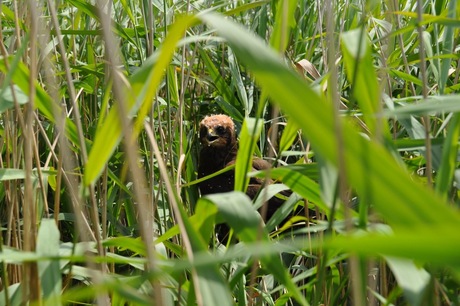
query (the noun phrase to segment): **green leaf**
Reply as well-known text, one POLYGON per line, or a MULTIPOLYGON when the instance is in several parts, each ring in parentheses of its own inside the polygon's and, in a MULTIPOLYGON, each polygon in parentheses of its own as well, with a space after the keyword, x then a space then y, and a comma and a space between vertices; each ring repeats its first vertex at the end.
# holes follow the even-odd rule
MULTIPOLYGON (((21 43, 21 47, 12 58, 13 60, 8 63, 10 64, 3 63, 5 67, 9 66, 4 79, 1 87, 0 100, 0 114, 6 110, 14 107, 14 100, 13 91, 15 95, 19 95, 20 99, 17 99, 19 104, 24 104, 28 101, 28 97, 16 84, 12 85, 12 81, 19 64, 24 53, 29 39, 29 35, 26 35, 21 43), (12 91, 11 85, 14 87, 12 91)), ((2 6, 2 8, 6 6, 2 6)))
POLYGON ((263 0, 259 1, 254 1, 247 3, 240 4, 236 7, 233 9, 227 10, 224 12, 223 13, 228 16, 236 15, 241 13, 258 7, 268 3, 271 2, 268 0, 263 0))
MULTIPOLYGON (((25 172, 23 169, 19 169, 1 168, 0 171, 0 181, 17 180, 25 179, 25 172)), ((43 175, 47 176, 48 175, 56 175, 56 171, 53 169, 48 169, 44 168, 42 169, 41 170, 43 175)), ((33 169, 32 174, 33 180, 38 179, 38 174, 36 169, 33 169)))
POLYGON ((7 87, 1 92, 2 96, 0 100, 0 113, 2 113, 7 110, 10 109, 14 108, 14 99, 17 99, 16 100, 19 105, 23 105, 27 103, 29 99, 20 88, 15 85, 13 85, 13 90, 11 87, 7 87), (14 94, 13 96, 13 92, 14 90, 14 94))
POLYGON ((458 142, 460 134, 460 114, 456 112, 452 117, 449 123, 448 131, 445 139, 443 147, 441 163, 438 173, 436 177, 436 183, 435 188, 446 200, 448 197, 448 191, 452 188, 452 184, 454 176, 454 173, 457 168, 458 149, 459 147, 458 142))
MULTIPOLYGON (((266 230, 269 232, 276 228, 275 227, 279 225, 291 214, 298 202, 302 200, 302 197, 294 193, 294 194, 289 197, 282 205, 281 207, 276 210, 276 211, 270 219, 266 224, 266 230)), ((270 185, 265 188, 267 188, 272 187, 277 185, 270 185)))
POLYGON ((422 86, 423 82, 418 78, 416 77, 401 71, 394 69, 390 69, 389 73, 391 77, 399 78, 405 81, 410 83, 414 83, 415 85, 422 86))
MULTIPOLYGON (((19 306, 23 304, 22 298, 23 296, 21 283, 17 283, 12 285, 11 285, 7 288, 8 294, 8 303, 5 299, 4 291, 1 292, 0 297, 0 304, 3 305, 9 305, 7 304, 14 306, 19 306)), ((3 289, 6 290, 6 288, 3 289)))
POLYGON ((297 1, 281 0, 282 1, 277 1, 276 6, 275 26, 273 27, 273 31, 272 35, 270 39, 270 45, 281 53, 285 51, 288 44, 290 36, 290 31, 296 26, 295 12, 297 5, 297 1))
POLYGON ((215 224, 215 220, 217 213, 217 208, 215 205, 211 205, 208 201, 203 201, 199 199, 196 206, 195 213, 190 219, 191 224, 192 224, 196 231, 200 233, 201 237, 206 241, 210 240, 215 224))
POLYGON ((289 149, 296 138, 299 128, 295 123, 294 121, 290 120, 289 119, 285 126, 279 143, 279 153, 281 153, 289 149))
POLYGON ((83 181, 86 187, 95 182, 101 173, 114 150, 121 140, 121 129, 118 112, 118 107, 114 106, 110 111, 100 129, 97 130, 94 143, 91 148, 85 168, 83 181))
MULTIPOLYGON (((422 14, 422 22, 419 24, 424 25, 434 23, 456 27, 460 27, 460 20, 453 18, 449 18, 442 16, 437 16, 429 14, 422 14)), ((403 15, 414 18, 415 19, 418 17, 416 12, 409 12, 399 11, 394 13, 398 14, 403 15)))
MULTIPOLYGON (((58 258, 53 260, 41 261, 38 262, 38 269, 43 296, 48 302, 54 305, 61 305, 60 300, 60 296, 62 288, 62 279, 59 262, 58 258)), ((40 227, 38 232, 36 253, 42 256, 58 257, 60 248, 60 233, 57 227, 54 219, 42 219, 40 227)))
POLYGON ((393 273, 397 281, 399 286, 403 289, 404 295, 411 305, 417 306, 421 304, 424 298, 424 293, 430 282, 430 275, 427 271, 422 268, 416 267, 414 263, 410 261, 396 258, 386 257, 385 259, 393 273))
POLYGON ((250 174, 264 179, 268 174, 271 179, 282 182, 286 185, 293 191, 317 205, 324 213, 329 214, 330 208, 322 199, 319 185, 309 177, 312 168, 308 165, 301 165, 292 165, 270 169, 270 171, 264 171, 252 173, 250 174))
POLYGON ((7 263, 12 263, 16 264, 31 261, 37 261, 43 259, 42 256, 39 255, 33 252, 30 252, 22 251, 10 248, 3 247, 3 251, 1 252, 0 253, 0 261, 3 261, 7 263))
MULTIPOLYGON (((212 195, 208 195, 204 198, 215 204, 218 208, 219 212, 223 217, 223 218, 235 231, 240 240, 249 242, 258 240, 258 228, 262 221, 261 217, 253 206, 251 201, 248 196, 240 192, 230 192, 228 193, 223 193, 212 195)), ((260 239, 264 240, 268 240, 267 233, 264 231, 260 239)))
MULTIPOLYGON (((216 224, 215 219, 217 212, 215 206, 208 204, 210 203, 205 202, 200 198, 197 203, 196 208, 195 214, 189 218, 190 223, 194 228, 195 230, 200 232, 202 238, 206 241, 209 239, 211 233, 214 225, 216 224)), ((159 237, 155 240, 155 244, 164 242, 180 233, 178 225, 174 225, 176 226, 171 227, 168 231, 159 237)))
POLYGON ((14 180, 19 179, 25 179, 25 171, 22 169, 7 169, 3 168, 1 169, 0 170, 0 181, 14 180))
POLYGON ((122 237, 113 237, 104 241, 103 244, 106 247, 112 247, 110 246, 121 248, 122 250, 126 250, 127 249, 132 251, 143 256, 146 256, 146 250, 145 245, 141 239, 140 238, 122 237))
POLYGON ((232 76, 232 80, 236 91, 240 100, 241 101, 245 111, 245 117, 249 116, 252 110, 253 104, 252 99, 248 99, 248 96, 246 90, 245 85, 241 76, 241 73, 239 68, 239 64, 231 49, 228 47, 228 58, 230 71, 232 76))
POLYGON ((337 236, 324 242, 324 244, 319 241, 312 243, 317 247, 322 247, 369 256, 387 256, 403 258, 413 260, 419 263, 430 263, 437 266, 447 266, 459 268, 460 249, 451 247, 460 243, 460 236, 449 226, 438 226, 436 229, 420 225, 419 227, 408 229, 400 229, 391 234, 383 234, 359 232, 355 234, 337 236))
MULTIPOLYGON (((451 69, 451 58, 449 57, 441 60, 441 65, 439 81, 439 90, 441 94, 444 94, 444 90, 447 83, 450 67, 451 69)), ((453 53, 454 29, 452 25, 447 25, 443 34, 443 46, 442 53, 448 55, 453 53)), ((450 18, 455 19, 456 13, 456 1, 452 0, 448 2, 448 10, 447 17, 450 18)))
POLYGON ((395 117, 399 119, 403 118, 407 118, 412 116, 433 115, 437 114, 454 112, 455 113, 460 111, 460 95, 448 95, 446 96, 431 96, 415 104, 409 104, 404 106, 398 107, 393 110, 385 110, 382 114, 386 117, 395 117))
POLYGON ((363 114, 366 123, 371 133, 375 133, 377 128, 377 123, 375 115, 379 108, 379 104, 380 100, 379 96, 380 92, 376 73, 373 65, 373 61, 369 43, 367 37, 367 33, 363 28, 359 28, 341 34, 341 43, 344 61, 348 79, 352 85, 352 92, 358 103, 363 114))
POLYGON ((249 179, 247 175, 252 168, 252 159, 256 145, 258 139, 262 129, 262 120, 254 118, 246 118, 241 129, 239 136, 239 144, 238 153, 236 158, 235 173, 235 191, 246 191, 249 183, 249 179))

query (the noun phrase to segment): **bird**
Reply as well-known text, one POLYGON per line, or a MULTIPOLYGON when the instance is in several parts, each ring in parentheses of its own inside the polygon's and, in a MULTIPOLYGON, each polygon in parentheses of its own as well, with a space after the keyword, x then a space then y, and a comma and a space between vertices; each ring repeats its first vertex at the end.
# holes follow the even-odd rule
MULTIPOLYGON (((198 172, 198 178, 202 178, 218 171, 230 165, 234 164, 238 150, 238 145, 235 126, 233 120, 228 116, 220 114, 216 115, 207 116, 200 122, 199 137, 202 147, 200 152, 198 172)), ((234 171, 228 171, 219 175, 199 183, 199 187, 201 195, 232 191, 234 184, 234 171)))
MULTIPOLYGON (((202 178, 234 164, 238 151, 238 143, 236 133, 235 125, 232 119, 228 115, 219 114, 205 117, 200 124, 200 141, 202 145, 199 161, 198 178, 202 178)), ((234 190, 234 171, 232 169, 200 183, 199 188, 202 195, 231 191, 234 190)), ((247 194, 252 200, 257 195, 265 180, 257 178, 251 178, 249 184, 247 194)), ((252 165, 253 170, 265 170, 271 168, 271 164, 267 161, 260 158, 254 157, 252 165)))
MULTIPOLYGON (((238 145, 237 134, 234 122, 228 115, 221 114, 207 116, 200 122, 199 133, 199 138, 202 147, 200 152, 198 170, 198 177, 199 179, 207 176, 234 164, 238 153, 238 145)), ((233 191, 235 175, 234 169, 225 172, 200 182, 198 186, 202 196, 210 194, 233 191)), ((259 178, 251 177, 246 193, 251 199, 255 198, 266 183, 272 183, 259 178)), ((269 220, 284 201, 276 196, 268 200, 267 214, 264 221, 269 220)), ((252 167, 254 171, 261 170, 266 170, 272 167, 271 163, 261 158, 253 157, 252 167)))

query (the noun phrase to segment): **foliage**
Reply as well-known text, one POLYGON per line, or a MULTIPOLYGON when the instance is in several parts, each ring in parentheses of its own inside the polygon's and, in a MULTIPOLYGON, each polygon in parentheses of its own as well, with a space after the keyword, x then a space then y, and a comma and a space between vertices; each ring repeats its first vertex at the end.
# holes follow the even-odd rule
POLYGON ((1 238, 1 305, 37 304, 164 305, 459 305, 460 272, 458 191, 459 88, 459 6, 456 1, 300 1, 81 1, 13 1, 1 2, 0 110, 1 144, 0 194, 1 238), (197 186, 198 124, 205 115, 222 112, 233 117, 240 133, 240 150, 235 167, 235 192, 200 197, 197 186), (265 225, 257 210, 267 199, 288 188, 294 191, 265 225), (251 200, 243 193, 251 176, 273 179, 276 183, 266 186, 256 199, 251 200), (276 168, 258 173, 250 171, 251 155, 265 156, 276 168), (234 238, 224 245, 216 238, 214 230, 219 223, 228 223, 234 238), (304 215, 291 214, 304 206, 304 215))

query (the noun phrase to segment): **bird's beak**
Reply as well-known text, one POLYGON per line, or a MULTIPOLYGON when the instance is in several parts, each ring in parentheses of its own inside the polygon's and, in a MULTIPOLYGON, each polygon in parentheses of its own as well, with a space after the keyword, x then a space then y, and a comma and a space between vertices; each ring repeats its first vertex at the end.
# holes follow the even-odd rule
POLYGON ((210 145, 219 138, 217 134, 216 134, 212 128, 208 130, 208 135, 207 133, 206 139, 209 147, 209 145, 210 145))

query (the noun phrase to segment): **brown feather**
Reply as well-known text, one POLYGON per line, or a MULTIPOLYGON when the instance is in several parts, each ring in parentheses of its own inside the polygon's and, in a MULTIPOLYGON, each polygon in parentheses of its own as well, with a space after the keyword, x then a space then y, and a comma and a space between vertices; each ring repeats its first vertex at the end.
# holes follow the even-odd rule
MULTIPOLYGON (((225 168, 235 163, 238 150, 238 146, 234 124, 231 118, 225 115, 212 115, 204 118, 200 124, 200 141, 202 145, 198 173, 199 178, 207 176, 225 168)), ((204 181, 199 184, 200 191, 202 195, 231 191, 234 190, 234 171, 230 170, 226 172, 204 181)), ((255 198, 264 184, 264 180, 257 178, 251 178, 246 194, 252 199, 255 198)), ((265 160, 260 158, 254 157, 252 167, 254 171, 261 170, 265 170, 271 168, 271 164, 265 160)), ((267 217, 268 220, 276 210, 284 201, 274 197, 268 203, 269 207, 267 217)))
MULTIPOLYGON (((200 159, 198 171, 198 177, 201 178, 207 176, 225 168, 235 162, 238 148, 235 132, 234 124, 230 117, 223 115, 206 116, 200 123, 200 140, 202 147, 200 154, 200 159)), ((202 195, 231 191, 234 189, 234 171, 228 171, 224 173, 207 180, 199 184, 200 191, 202 195)))
MULTIPOLYGON (((200 132, 199 136, 202 147, 200 154, 198 173, 198 177, 201 178, 210 175, 235 163, 238 150, 238 145, 234 123, 231 118, 225 115, 212 115, 204 118, 200 124, 200 132)), ((202 182, 198 185, 202 196, 203 195, 233 191, 235 178, 234 169, 232 169, 202 182)), ((264 185, 272 182, 257 178, 251 178, 246 193, 252 200, 257 196, 264 185)), ((267 214, 265 220, 269 220, 276 211, 285 201, 277 197, 273 197, 267 201, 267 214)), ((262 158, 253 157, 252 171, 266 170, 271 168, 271 164, 262 158)), ((221 241, 226 242, 229 229, 226 225, 221 225, 217 230, 221 241)), ((291 191, 286 191, 281 193, 286 196, 290 195, 291 191)))

